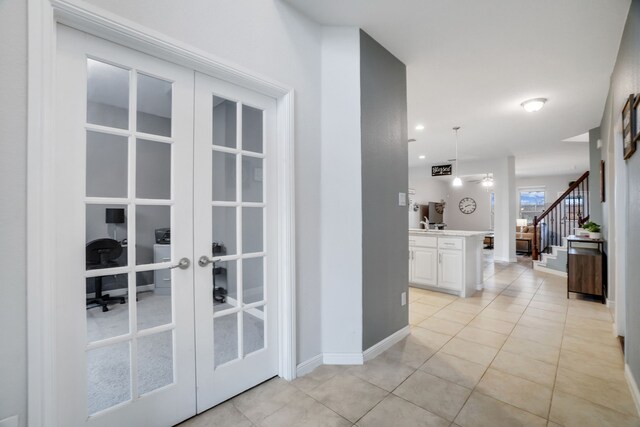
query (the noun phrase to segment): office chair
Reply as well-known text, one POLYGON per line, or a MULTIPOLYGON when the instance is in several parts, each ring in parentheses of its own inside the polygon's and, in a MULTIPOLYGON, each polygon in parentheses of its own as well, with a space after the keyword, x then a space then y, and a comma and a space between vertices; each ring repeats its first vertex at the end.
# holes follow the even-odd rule
MULTIPOLYGON (((86 248, 86 266, 87 270, 115 267, 119 265, 116 260, 122 255, 123 249, 120 243, 114 239, 102 238, 87 243, 86 248)), ((119 302, 124 305, 126 297, 110 297, 109 294, 102 295, 102 277, 95 277, 95 297, 86 299, 87 309, 100 306, 103 312, 107 312, 109 303, 119 302)))

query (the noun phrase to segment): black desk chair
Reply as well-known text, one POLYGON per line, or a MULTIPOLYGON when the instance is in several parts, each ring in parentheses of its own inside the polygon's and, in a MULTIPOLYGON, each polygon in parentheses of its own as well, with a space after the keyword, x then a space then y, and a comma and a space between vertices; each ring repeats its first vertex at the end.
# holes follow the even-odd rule
MULTIPOLYGON (((122 255, 123 249, 120 243, 113 239, 103 238, 89 242, 86 246, 86 267, 88 270, 115 267, 119 265, 116 260, 122 255)), ((118 302, 121 304, 125 304, 125 297, 110 297, 109 294, 102 295, 102 277, 95 277, 95 297, 86 299, 87 309, 101 306, 104 313, 108 311, 108 304, 118 302)))

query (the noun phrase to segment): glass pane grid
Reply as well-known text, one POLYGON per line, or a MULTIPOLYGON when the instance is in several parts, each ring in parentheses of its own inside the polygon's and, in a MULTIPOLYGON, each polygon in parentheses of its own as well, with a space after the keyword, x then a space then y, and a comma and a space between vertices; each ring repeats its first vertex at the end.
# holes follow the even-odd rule
POLYGON ((159 289, 164 304, 149 307, 149 296, 138 292, 139 285, 147 285, 157 273, 171 278, 166 268, 158 268, 150 254, 136 255, 138 245, 145 240, 147 246, 155 244, 155 229, 158 224, 169 226, 171 222, 144 224, 147 220, 135 217, 146 212, 172 209, 170 178, 154 177, 151 183, 139 181, 150 176, 146 173, 137 179, 136 174, 141 168, 171 171, 171 83, 138 73, 135 69, 125 69, 126 79, 116 66, 89 60, 94 72, 88 81, 90 87, 92 77, 97 83, 92 92, 89 86, 86 127, 87 135, 87 189, 85 201, 87 211, 96 211, 87 215, 87 238, 102 237, 119 241, 125 252, 118 266, 108 265, 99 272, 88 269, 85 274, 87 292, 94 289, 98 277, 111 289, 111 281, 125 290, 126 304, 109 304, 106 313, 96 308, 88 310, 87 364, 89 415, 94 415, 108 408, 135 400, 140 396, 173 383, 173 336, 175 327, 170 279, 165 294, 159 289), (114 208, 125 210, 125 220, 112 223, 105 219, 105 210, 114 208), (164 104, 151 102, 156 94, 143 94, 144 88, 164 86, 166 90, 160 97, 164 104), (120 86, 111 88, 104 84, 105 78, 120 86), (145 145, 152 150, 139 153, 141 145, 145 145), (151 188, 161 180, 164 188, 151 188), (148 230, 138 230, 143 224, 148 230), (148 260, 152 264, 139 264, 148 260), (140 84, 140 78, 147 83, 140 84), (137 185, 143 185, 141 192, 137 185))

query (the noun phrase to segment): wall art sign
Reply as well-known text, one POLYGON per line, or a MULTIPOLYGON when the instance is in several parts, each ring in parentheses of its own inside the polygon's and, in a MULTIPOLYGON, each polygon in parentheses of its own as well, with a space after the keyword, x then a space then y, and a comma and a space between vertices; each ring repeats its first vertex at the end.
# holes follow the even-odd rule
POLYGON ((432 176, 439 176, 452 175, 452 166, 453 165, 450 164, 446 165, 442 165, 432 166, 432 176))
POLYGON ((630 94, 622 110, 622 125, 623 147, 623 156, 625 160, 631 157, 636 150, 636 140, 634 139, 636 131, 636 120, 634 108, 637 107, 637 103, 634 103, 634 95, 630 94))

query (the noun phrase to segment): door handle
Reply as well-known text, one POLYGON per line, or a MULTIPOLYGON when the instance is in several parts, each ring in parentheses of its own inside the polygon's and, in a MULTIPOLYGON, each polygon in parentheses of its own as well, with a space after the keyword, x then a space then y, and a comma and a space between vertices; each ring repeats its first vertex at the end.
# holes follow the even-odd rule
POLYGON ((204 255, 199 258, 198 262, 199 266, 204 267, 205 267, 210 264, 213 264, 217 262, 219 262, 223 259, 221 257, 215 258, 209 258, 208 256, 204 255))
POLYGON ((183 270, 190 268, 191 262, 188 258, 184 257, 179 260, 178 264, 174 265, 168 268, 171 269, 179 268, 183 270))

